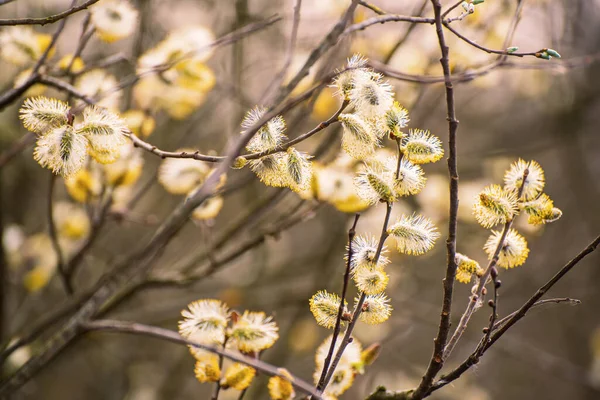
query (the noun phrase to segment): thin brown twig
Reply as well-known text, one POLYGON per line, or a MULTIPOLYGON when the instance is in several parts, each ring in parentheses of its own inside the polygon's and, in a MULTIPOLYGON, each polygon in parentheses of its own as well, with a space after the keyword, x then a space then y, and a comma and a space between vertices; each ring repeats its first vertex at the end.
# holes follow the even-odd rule
MULTIPOLYGON (((535 308, 546 305, 551 304, 555 304, 568 303, 571 305, 577 305, 582 304, 580 300, 567 297, 561 298, 554 298, 542 300, 537 301, 531 308, 535 308)), ((493 327, 493 331, 497 329, 505 323, 517 313, 516 311, 498 320, 497 320, 493 327)))
POLYGON ((90 6, 99 1, 100 0, 89 0, 84 3, 78 6, 71 5, 71 8, 58 14, 53 15, 48 17, 40 18, 27 18, 5 19, 0 19, 0 26, 28 25, 44 25, 54 23, 82 10, 86 9, 90 6))
POLYGON ((300 22, 300 15, 302 0, 295 0, 293 11, 293 17, 292 28, 290 38, 286 52, 284 64, 280 70, 271 81, 261 98, 259 104, 264 102, 262 100, 266 98, 273 88, 280 86, 284 79, 293 59, 293 53, 296 46, 298 29, 300 22))
MULTIPOLYGON (((411 34, 418 25, 417 23, 411 23, 408 27, 405 33, 397 40, 395 44, 386 55, 383 60, 383 64, 389 64, 392 58, 399 48, 407 41, 411 34)), ((426 7, 430 0, 423 0, 421 4, 415 13, 413 13, 416 17, 421 17, 426 7)))
POLYGON ((400 15, 388 14, 383 16, 375 17, 371 18, 359 23, 351 25, 345 30, 343 34, 346 35, 358 31, 363 30, 373 25, 379 24, 383 24, 389 22, 409 22, 414 24, 421 23, 432 24, 435 22, 433 18, 420 17, 414 16, 408 16, 400 15))
MULTIPOLYGON (((252 160, 261 158, 276 153, 285 151, 289 148, 308 139, 337 121, 339 116, 350 102, 344 100, 337 112, 332 115, 329 119, 320 123, 313 129, 272 149, 261 152, 245 154, 240 156, 247 160, 252 160)), ((191 152, 171 152, 162 150, 151 144, 144 141, 129 131, 122 133, 133 142, 134 146, 138 147, 162 158, 190 158, 202 161, 211 162, 222 162, 226 156, 211 156, 199 153, 201 151, 191 152)))
POLYGON ((504 56, 511 56, 518 57, 533 56, 539 58, 539 54, 543 51, 541 50, 534 52, 510 52, 505 49, 503 50, 499 50, 491 49, 487 47, 483 46, 463 35, 451 26, 448 22, 444 22, 444 27, 454 34, 456 36, 465 42, 474 47, 487 53, 492 54, 496 54, 504 56))
MULTIPOLYGON (((214 353, 234 361, 250 366, 263 373, 269 376, 279 376, 283 378, 288 378, 281 373, 281 369, 259 360, 255 358, 248 357, 238 353, 215 346, 203 344, 190 340, 184 338, 177 333, 167 329, 127 321, 109 320, 95 320, 82 324, 82 328, 86 331, 96 331, 115 332, 147 336, 175 343, 191 346, 214 353)), ((319 399, 322 398, 312 385, 297 377, 293 377, 291 381, 292 385, 304 393, 315 396, 319 399)))
POLYGON ((387 13, 380 8, 379 7, 367 2, 368 1, 359 0, 359 5, 360 5, 368 9, 369 9, 379 15, 383 15, 387 13))
POLYGON ((492 333, 495 324, 498 317, 498 291, 500 287, 501 283, 498 279, 498 270, 494 267, 491 271, 491 275, 493 287, 493 297, 488 303, 492 310, 489 320, 488 327, 484 328, 484 336, 477 347, 474 352, 478 357, 482 356, 485 346, 488 342, 492 333))

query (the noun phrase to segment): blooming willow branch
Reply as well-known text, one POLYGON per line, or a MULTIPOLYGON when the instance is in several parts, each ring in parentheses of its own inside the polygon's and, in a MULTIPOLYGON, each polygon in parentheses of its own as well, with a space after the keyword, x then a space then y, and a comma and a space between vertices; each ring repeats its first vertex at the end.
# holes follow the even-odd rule
MULTIPOLYGON (((252 367, 261 372, 269 376, 278 376, 284 378, 289 379, 289 373, 282 373, 282 369, 271 365, 257 359, 248 357, 232 351, 220 348, 216 346, 203 344, 196 341, 184 338, 175 332, 167 329, 126 321, 109 320, 97 320, 87 322, 81 326, 86 331, 100 331, 124 333, 138 335, 148 336, 175 343, 183 344, 207 351, 219 355, 223 357, 252 367)), ((318 399, 322 398, 318 392, 308 383, 297 377, 292 376, 291 381, 292 385, 304 393, 314 396, 318 399)))
POLYGON ((346 294, 350 277, 351 267, 354 254, 353 249, 353 243, 356 232, 356 227, 361 214, 356 213, 353 224, 348 233, 348 247, 346 269, 344 274, 343 285, 341 295, 341 300, 339 304, 338 312, 335 323, 331 344, 323 365, 322 371, 317 386, 317 390, 322 390, 334 351, 337 339, 340 332, 341 324, 345 306, 346 294))
MULTIPOLYGON (((474 293, 471 297, 466 309, 461 318, 457 327, 452 336, 443 350, 443 360, 447 359, 460 339, 465 330, 472 315, 475 311, 478 302, 488 278, 497 264, 500 257, 500 253, 504 245, 513 223, 513 217, 504 222, 504 227, 489 263, 481 277, 474 293)), ((529 173, 529 168, 526 167, 523 172, 520 186, 516 198, 521 198, 524 191, 529 173)))
POLYGON ((582 260, 597 249, 600 244, 600 235, 595 240, 564 266, 544 285, 538 289, 534 295, 518 310, 498 322, 496 327, 497 329, 488 342, 484 344, 479 353, 474 353, 451 372, 442 376, 432 387, 430 393, 446 385, 459 378, 465 372, 478 362, 480 357, 509 329, 527 314, 529 310, 537 306, 553 303, 565 302, 578 305, 579 301, 568 298, 540 300, 540 298, 582 260))

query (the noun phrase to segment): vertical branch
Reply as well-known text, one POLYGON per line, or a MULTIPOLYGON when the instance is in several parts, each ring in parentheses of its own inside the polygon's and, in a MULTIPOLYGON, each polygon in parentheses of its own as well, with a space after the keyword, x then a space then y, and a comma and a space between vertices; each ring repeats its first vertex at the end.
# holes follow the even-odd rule
POLYGON ((57 258, 57 269, 65 290, 69 295, 73 295, 73 289, 65 267, 64 255, 59 242, 54 218, 53 207, 53 196, 56 179, 56 175, 51 173, 47 203, 47 215, 49 236, 51 240, 53 248, 57 258))
POLYGON ((457 266, 455 261, 456 249, 458 202, 458 185, 457 156, 457 145, 456 141, 458 125, 458 121, 455 114, 454 95, 449 63, 449 49, 446 43, 443 30, 443 23, 440 0, 432 0, 437 37, 442 54, 440 61, 443 70, 446 93, 447 119, 449 126, 449 136, 448 143, 449 147, 448 168, 450 183, 450 207, 449 212, 448 235, 446 243, 447 249, 447 264, 446 273, 443 283, 443 301, 438 332, 434 342, 434 350, 426 372, 419 386, 412 397, 419 400, 430 388, 436 375, 441 369, 443 365, 443 354, 449 332, 454 280, 457 266))
POLYGON ((345 300, 350 277, 351 266, 353 254, 353 242, 356 231, 355 230, 361 214, 356 213, 353 224, 348 233, 348 248, 346 268, 344 276, 343 285, 339 309, 332 337, 332 341, 327 355, 324 362, 322 371, 317 386, 317 390, 322 390, 334 350, 337 339, 340 332, 345 300))

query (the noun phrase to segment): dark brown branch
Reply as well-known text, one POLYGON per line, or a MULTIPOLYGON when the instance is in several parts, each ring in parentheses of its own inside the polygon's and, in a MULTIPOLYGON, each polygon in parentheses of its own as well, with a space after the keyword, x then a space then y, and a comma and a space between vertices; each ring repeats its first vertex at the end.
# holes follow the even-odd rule
POLYGON ((438 332, 434 341, 434 349, 427 369, 419 385, 413 394, 413 399, 421 399, 429 390, 435 377, 443 366, 444 360, 443 355, 450 328, 450 321, 453 293, 453 288, 457 266, 455 258, 456 252, 458 209, 458 182, 459 178, 457 167, 457 139, 458 121, 455 114, 454 93, 449 62, 449 50, 444 36, 441 12, 441 5, 440 0, 432 0, 435 18, 436 31, 441 52, 440 62, 443 70, 446 93, 447 118, 449 126, 448 147, 449 147, 448 170, 450 181, 450 207, 449 212, 448 235, 446 242, 447 252, 447 260, 446 273, 443 282, 443 302, 441 310, 438 332))
POLYGON ((0 19, 0 26, 28 25, 44 25, 54 23, 82 10, 86 9, 90 6, 99 1, 100 0, 89 0, 84 3, 78 6, 71 6, 71 8, 58 14, 53 15, 48 17, 40 18, 32 18, 10 19, 0 19))
MULTIPOLYGON (((245 356, 239 353, 213 346, 199 343, 183 338, 176 332, 166 329, 132 322, 113 320, 98 320, 86 322, 81 326, 86 331, 100 331, 122 333, 147 336, 179 344, 188 345, 214 353, 231 360, 250 366, 263 373, 269 376, 279 376, 285 378, 287 377, 281 373, 281 369, 259 360, 258 359, 245 356)), ((312 385, 297 377, 293 377, 291 382, 293 386, 304 393, 315 396, 320 399, 322 397, 315 390, 312 385)))

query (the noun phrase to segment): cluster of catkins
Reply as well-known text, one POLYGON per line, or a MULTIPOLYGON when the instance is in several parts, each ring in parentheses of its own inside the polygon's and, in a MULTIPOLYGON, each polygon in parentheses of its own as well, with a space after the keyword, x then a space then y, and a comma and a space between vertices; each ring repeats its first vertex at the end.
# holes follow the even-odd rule
MULTIPOLYGON (((476 196, 473 206, 473 214, 481 226, 488 229, 512 221, 520 212, 524 212, 527 217, 527 223, 533 225, 539 225, 557 221, 562 215, 562 211, 554 206, 553 202, 549 196, 543 192, 545 181, 544 171, 536 161, 526 161, 519 159, 505 172, 504 181, 504 186, 493 184, 486 187, 476 196)), ((523 265, 530 253, 526 239, 516 230, 512 228, 507 231, 504 241, 501 245, 502 231, 493 231, 484 246, 488 259, 492 260, 499 246, 497 266, 508 269, 523 265)), ((484 271, 477 262, 462 254, 457 253, 456 262, 458 267, 456 277, 459 282, 469 283, 473 275, 480 277, 484 271)))
MULTIPOLYGON (((196 343, 221 348, 254 358, 258 357, 261 352, 271 347, 279 337, 278 328, 275 322, 263 312, 256 312, 244 311, 243 315, 230 310, 226 304, 218 300, 210 299, 205 299, 191 302, 186 309, 182 311, 183 320, 179 321, 179 333, 185 338, 196 343)), ((217 354, 190 345, 190 351, 196 361, 195 370, 196 379, 201 382, 219 382, 223 389, 233 389, 242 391, 248 388, 256 375, 256 370, 250 366, 239 362, 232 363, 222 371, 224 363, 217 354)), ((290 374, 283 371, 282 375, 290 378, 272 377, 269 382, 269 390, 272 394, 272 398, 285 400, 293 398, 294 394, 290 374)))

